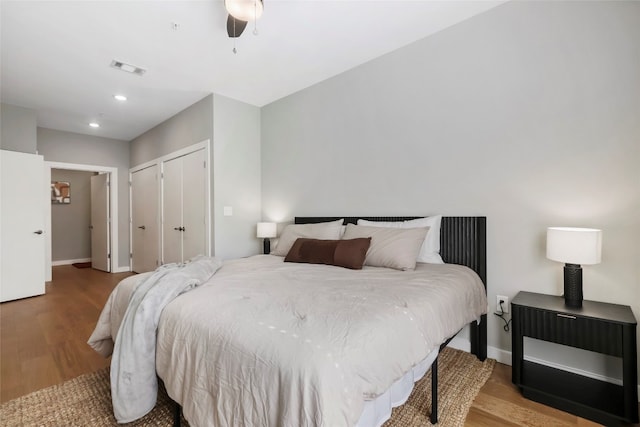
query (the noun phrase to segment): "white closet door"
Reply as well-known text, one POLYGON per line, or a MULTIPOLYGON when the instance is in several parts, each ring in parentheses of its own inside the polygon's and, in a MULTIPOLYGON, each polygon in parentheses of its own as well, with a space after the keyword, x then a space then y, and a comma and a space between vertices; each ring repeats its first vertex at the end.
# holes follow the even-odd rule
POLYGON ((91 256, 92 268, 108 272, 111 272, 109 255, 110 251, 109 214, 109 174, 108 173, 91 176, 91 256))
POLYGON ((162 230, 163 236, 162 255, 163 263, 182 262, 182 204, 182 157, 163 162, 162 207, 162 230))
POLYGON ((139 273, 155 270, 159 263, 159 229, 158 182, 157 165, 152 166, 132 173, 131 178, 132 233, 132 271, 139 273))
POLYGON ((0 243, 0 302, 44 294, 45 290, 45 240, 43 234, 45 218, 44 211, 44 203, 48 189, 44 189, 44 163, 43 156, 0 150, 0 243))
POLYGON ((197 255, 206 255, 206 230, 205 226, 206 216, 206 179, 205 150, 199 150, 183 157, 183 178, 182 187, 183 193, 182 197, 183 203, 183 260, 187 260, 197 255))

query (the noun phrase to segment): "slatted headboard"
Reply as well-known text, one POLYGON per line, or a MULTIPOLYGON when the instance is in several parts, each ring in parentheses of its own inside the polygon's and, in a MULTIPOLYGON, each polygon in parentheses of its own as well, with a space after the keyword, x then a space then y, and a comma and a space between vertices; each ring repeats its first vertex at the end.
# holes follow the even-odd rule
MULTIPOLYGON (((481 278, 486 290, 487 286, 486 253, 486 217, 452 217, 444 216, 441 223, 440 242, 441 243, 440 254, 445 263, 464 265, 474 270, 481 278)), ((483 315, 480 324, 473 322, 470 332, 471 350, 480 360, 484 360, 486 356, 487 324, 486 315, 483 315)), ((422 217, 348 217, 337 216, 333 217, 295 217, 295 224, 303 224, 333 221, 344 218, 345 224, 350 223, 356 224, 358 219, 364 219, 372 221, 401 221, 414 219, 422 217)))
MULTIPOLYGON (((486 217, 443 217, 441 224, 440 241, 441 245, 440 254, 445 263, 465 265, 476 271, 486 286, 487 281, 486 262, 486 217)), ((358 219, 364 219, 372 221, 404 221, 422 217, 341 217, 295 217, 295 224, 305 224, 332 221, 344 218, 345 224, 349 223, 356 224, 358 219)))

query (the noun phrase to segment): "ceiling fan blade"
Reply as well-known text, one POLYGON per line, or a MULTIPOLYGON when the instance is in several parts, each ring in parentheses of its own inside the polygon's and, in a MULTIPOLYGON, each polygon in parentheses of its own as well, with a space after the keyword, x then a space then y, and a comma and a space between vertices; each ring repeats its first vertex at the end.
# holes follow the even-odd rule
POLYGON ((240 36, 246 27, 247 23, 246 21, 242 21, 237 19, 230 15, 228 15, 227 24, 227 33, 230 38, 236 38, 240 36))

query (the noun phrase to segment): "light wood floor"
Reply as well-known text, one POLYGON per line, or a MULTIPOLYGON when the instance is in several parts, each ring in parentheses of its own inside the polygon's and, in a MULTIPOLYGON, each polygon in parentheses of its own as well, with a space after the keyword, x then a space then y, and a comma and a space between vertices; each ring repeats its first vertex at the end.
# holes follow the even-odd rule
MULTIPOLYGON (((95 325, 100 312, 113 287, 130 273, 109 274, 90 269, 78 269, 72 266, 60 266, 53 269, 53 281, 47 284, 46 295, 0 304, 0 403, 28 393, 108 366, 110 362, 93 351, 86 343, 95 325)), ((466 421, 467 426, 596 426, 597 424, 523 398, 511 382, 511 367, 497 363, 492 375, 475 400, 466 421)))

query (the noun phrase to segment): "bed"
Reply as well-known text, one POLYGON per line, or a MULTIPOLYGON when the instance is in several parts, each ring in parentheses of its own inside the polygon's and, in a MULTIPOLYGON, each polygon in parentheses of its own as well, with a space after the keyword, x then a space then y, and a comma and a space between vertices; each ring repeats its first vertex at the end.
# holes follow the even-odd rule
MULTIPOLYGON (((173 300, 162 310, 157 333, 156 369, 170 396, 193 426, 216 425, 380 425, 390 414, 390 408, 405 401, 414 383, 431 367, 433 398, 431 421, 437 422, 437 354, 466 324, 470 324, 471 351, 483 361, 486 357, 486 219, 482 217, 442 217, 439 250, 445 265, 417 264, 415 270, 401 272, 385 268, 371 267, 355 271, 333 266, 287 263, 280 257, 264 255, 226 262, 214 276, 200 287, 173 300), (459 275, 475 286, 459 285, 459 275)), ((295 224, 321 223, 344 218, 346 223, 355 224, 359 218, 374 221, 405 221, 418 217, 296 217, 295 224)), ((117 321, 111 326, 112 336, 117 334, 117 321)), ((137 279, 132 278, 126 283, 130 288, 137 279)), ((121 299, 119 311, 127 303, 121 299)))

